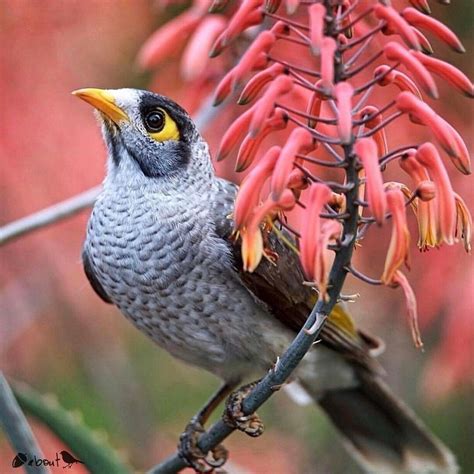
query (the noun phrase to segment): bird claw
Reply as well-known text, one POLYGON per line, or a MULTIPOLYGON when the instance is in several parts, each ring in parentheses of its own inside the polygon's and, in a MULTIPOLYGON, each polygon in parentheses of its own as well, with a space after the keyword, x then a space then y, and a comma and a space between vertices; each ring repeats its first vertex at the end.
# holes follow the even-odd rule
POLYGON ((198 473, 216 473, 215 469, 224 465, 228 458, 228 452, 226 448, 220 444, 210 450, 207 454, 202 451, 197 444, 200 436, 205 430, 201 422, 196 419, 192 419, 188 424, 180 437, 178 447, 178 453, 180 457, 186 461, 186 463, 198 473))
POLYGON ((229 426, 237 429, 252 437, 257 437, 264 433, 264 425, 259 416, 255 413, 248 415, 244 415, 242 408, 242 404, 244 400, 256 384, 258 382, 254 382, 240 388, 228 397, 222 419, 229 426))

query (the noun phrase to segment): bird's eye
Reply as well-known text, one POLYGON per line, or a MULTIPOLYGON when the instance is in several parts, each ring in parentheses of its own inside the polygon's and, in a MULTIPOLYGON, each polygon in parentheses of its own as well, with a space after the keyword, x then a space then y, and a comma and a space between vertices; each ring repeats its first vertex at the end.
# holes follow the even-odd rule
POLYGON ((163 111, 159 110, 154 110, 147 113, 144 120, 145 126, 148 132, 154 133, 159 132, 164 128, 165 124, 165 115, 163 111))
POLYGON ((164 109, 159 108, 155 108, 150 110, 143 115, 143 119, 144 125, 150 137, 154 140, 160 142, 171 141, 176 141, 180 139, 180 135, 177 123, 173 119, 164 109))

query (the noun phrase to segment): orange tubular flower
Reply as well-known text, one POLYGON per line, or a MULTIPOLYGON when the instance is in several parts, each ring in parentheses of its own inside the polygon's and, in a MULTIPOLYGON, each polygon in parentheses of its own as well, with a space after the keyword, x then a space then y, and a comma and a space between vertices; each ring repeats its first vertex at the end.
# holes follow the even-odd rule
POLYGON ((418 325, 417 310, 417 303, 415 295, 405 275, 400 271, 396 271, 394 275, 392 280, 392 284, 399 285, 402 289, 404 293, 406 301, 408 317, 411 329, 412 336, 414 343, 417 348, 422 348, 423 344, 420 333, 418 325))
POLYGON ((301 127, 299 127, 293 130, 281 152, 272 175, 271 186, 272 197, 274 201, 278 201, 284 190, 287 186, 290 174, 293 169, 295 158, 298 153, 306 153, 310 151, 314 148, 313 142, 313 138, 310 132, 301 127))
POLYGON ((244 271, 253 272, 258 266, 263 255, 263 239, 261 230, 258 226, 253 228, 247 227, 240 232, 241 238, 241 250, 243 267, 244 271))
MULTIPOLYGON (((415 200, 412 206, 417 217, 419 235, 418 246, 422 251, 439 245, 438 234, 438 230, 437 203, 436 196, 433 196, 431 200, 425 201, 420 194, 420 199, 415 200)), ((434 183, 428 181, 429 177, 427 171, 415 158, 415 150, 412 150, 403 156, 399 163, 401 168, 410 176, 418 190, 423 186, 427 187, 424 183, 430 183, 431 192, 434 183)))
POLYGON ((306 208, 306 212, 302 220, 301 225, 300 254, 300 258, 304 272, 308 279, 312 280, 315 273, 314 268, 318 238, 321 234, 321 219, 320 215, 326 205, 332 197, 332 193, 330 188, 324 184, 317 183, 311 185, 308 192, 309 200, 306 208))
POLYGON ((337 104, 338 113, 337 122, 338 133, 342 144, 345 145, 350 143, 352 139, 352 105, 353 87, 347 82, 339 82, 334 88, 334 93, 337 104))
POLYGON ((400 189, 393 188, 386 191, 388 208, 392 215, 392 233, 385 263, 384 271, 381 279, 384 284, 388 285, 392 283, 396 272, 405 263, 409 268, 409 250, 410 236, 407 225, 404 195, 400 189))
POLYGON ((280 146, 272 146, 267 152, 242 182, 237 195, 234 207, 234 226, 236 230, 242 230, 249 216, 257 205, 260 199, 261 190, 266 181, 270 176, 274 168, 281 151, 280 146))
POLYGON ((366 192, 369 209, 379 226, 384 223, 387 204, 387 198, 384 189, 382 173, 381 174, 377 153, 377 146, 375 141, 370 138, 358 139, 354 146, 354 150, 361 161, 365 171, 366 181, 366 192))
POLYGON ((422 63, 415 57, 409 53, 409 51, 400 44, 395 42, 389 42, 384 47, 385 56, 390 60, 402 63, 413 75, 424 91, 432 98, 437 99, 438 97, 438 89, 431 75, 422 63))
POLYGON ((438 213, 440 237, 443 241, 449 245, 453 244, 455 239, 456 225, 456 203, 453 189, 447 172, 437 150, 432 144, 428 142, 420 146, 416 153, 416 158, 419 163, 425 167, 436 186, 437 191, 438 213))
POLYGON ((295 204, 295 198, 293 194, 290 190, 285 190, 278 202, 273 201, 269 196, 260 206, 253 211, 248 223, 241 232, 242 240, 242 258, 244 271, 253 272, 259 264, 264 253, 264 249, 262 233, 260 226, 267 218, 273 219, 278 212, 285 210, 290 210, 295 204))

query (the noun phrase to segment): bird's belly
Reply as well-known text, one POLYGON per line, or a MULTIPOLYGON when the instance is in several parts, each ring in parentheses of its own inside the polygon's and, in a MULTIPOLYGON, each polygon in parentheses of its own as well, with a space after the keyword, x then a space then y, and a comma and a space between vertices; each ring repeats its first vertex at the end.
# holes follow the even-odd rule
POLYGON ((184 227, 178 229, 171 223, 140 226, 140 233, 125 220, 111 230, 109 225, 106 232, 89 232, 86 245, 99 280, 107 294, 133 324, 173 355, 192 364, 200 366, 225 378, 241 372, 247 372, 260 366, 265 369, 275 361, 276 357, 290 339, 276 330, 275 325, 263 307, 259 306, 233 274, 225 245, 196 226, 189 219, 184 227), (261 345, 268 338, 269 343, 261 345))

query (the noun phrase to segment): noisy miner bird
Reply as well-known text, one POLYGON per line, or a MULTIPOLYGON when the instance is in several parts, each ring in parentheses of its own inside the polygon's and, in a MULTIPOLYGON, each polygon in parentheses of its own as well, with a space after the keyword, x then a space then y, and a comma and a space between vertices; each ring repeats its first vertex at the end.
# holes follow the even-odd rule
MULTIPOLYGON (((302 326, 315 301, 315 291, 302 284, 304 278, 297 255, 272 234, 269 243, 278 256, 276 265, 263 261, 254 273, 243 272, 239 249, 232 237, 232 210, 238 186, 215 175, 207 145, 187 112, 170 99, 147 91, 131 89, 108 90, 82 89, 73 93, 97 108, 108 153, 107 175, 89 221, 83 256, 85 272, 94 290, 105 302, 115 304, 134 325, 176 358, 205 369, 221 378, 225 384, 182 437, 181 454, 195 470, 204 470, 193 436, 215 406, 243 380, 261 376, 272 367, 302 326)), ((322 342, 314 346, 294 372, 294 378, 326 413, 343 436, 350 452, 367 472, 456 472, 453 455, 388 388, 381 379, 382 370, 374 357, 381 349, 380 341, 355 328, 354 323, 343 307, 337 305, 322 331, 322 342)), ((226 413, 228 422, 251 435, 258 435, 262 430, 256 415, 246 422, 238 418, 233 406, 226 413)))

